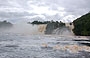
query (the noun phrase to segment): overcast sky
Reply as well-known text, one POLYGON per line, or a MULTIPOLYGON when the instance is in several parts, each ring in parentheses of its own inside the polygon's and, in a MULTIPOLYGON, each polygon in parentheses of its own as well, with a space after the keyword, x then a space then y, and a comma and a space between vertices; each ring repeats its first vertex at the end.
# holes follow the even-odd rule
POLYGON ((65 22, 69 22, 71 21, 71 22, 80 16, 85 14, 89 12, 90 10, 90 0, 0 0, 0 21, 5 20, 7 20, 11 22, 17 22, 24 21, 28 22, 26 21, 41 20, 41 21, 48 20, 56 20, 65 22))

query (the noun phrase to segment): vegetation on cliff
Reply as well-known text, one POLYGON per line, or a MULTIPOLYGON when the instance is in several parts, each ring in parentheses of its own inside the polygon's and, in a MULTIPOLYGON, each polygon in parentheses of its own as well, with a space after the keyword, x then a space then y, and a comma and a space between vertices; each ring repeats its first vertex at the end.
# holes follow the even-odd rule
POLYGON ((90 36, 90 25, 89 27, 90 23, 90 13, 88 13, 84 15, 79 18, 78 18, 73 22, 74 26, 73 33, 74 31, 75 35, 82 36, 90 36))
POLYGON ((5 28, 12 27, 13 23, 12 25, 9 21, 8 23, 5 19, 5 21, 0 21, 0 28, 5 28))
POLYGON ((36 24, 37 25, 42 24, 46 24, 50 22, 51 21, 43 21, 45 22, 38 21, 34 21, 32 22, 28 22, 28 24, 36 24))
POLYGON ((44 24, 55 24, 56 28, 57 26, 61 26, 66 25, 60 21, 61 22, 50 20, 52 21, 42 21, 44 22, 38 21, 28 22, 28 24, 37 24, 35 25, 44 24))

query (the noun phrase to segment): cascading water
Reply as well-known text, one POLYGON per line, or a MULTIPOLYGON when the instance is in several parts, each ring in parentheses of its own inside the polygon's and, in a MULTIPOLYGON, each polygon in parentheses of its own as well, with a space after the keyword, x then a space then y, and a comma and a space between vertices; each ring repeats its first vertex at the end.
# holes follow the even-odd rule
POLYGON ((53 23, 49 23, 46 28, 45 34, 49 34, 60 35, 69 36, 73 36, 74 34, 72 31, 72 27, 68 27, 64 25, 61 25, 53 23))
MULTIPOLYGON (((39 25, 23 24, 16 24, 11 28, 3 30, 5 29, 2 29, 2 32, 0 29, 0 58, 84 58, 82 57, 87 58, 90 56, 90 53, 87 52, 90 52, 90 47, 78 44, 81 43, 77 41, 72 41, 77 38, 65 36, 56 36, 59 35, 72 35, 72 34, 69 28, 65 27, 61 27, 55 28, 56 27, 51 24, 48 26, 44 24, 45 25, 39 25), (45 34, 52 34, 50 35, 43 35, 45 34), (55 36, 51 35, 53 34, 57 34, 55 36), (22 35, 23 34, 25 35, 22 35), (80 51, 82 52, 79 52, 80 51)), ((82 42, 84 41, 80 41, 82 42)))
POLYGON ((13 33, 24 34, 28 35, 26 34, 31 35, 35 35, 44 34, 44 32, 46 29, 46 24, 38 25, 26 24, 14 24, 13 27, 12 27, 8 29, 9 28, 5 29, 2 29, 2 32, 7 32, 5 33, 9 32, 7 33, 13 33))
POLYGON ((53 35, 51 34, 60 35, 68 35, 66 36, 70 35, 69 36, 71 35, 72 37, 73 33, 71 32, 71 28, 70 30, 69 28, 65 26, 63 28, 63 26, 55 28, 56 26, 56 25, 51 23, 49 24, 43 24, 35 25, 23 23, 24 24, 14 24, 13 27, 8 29, 8 28, 4 30, 3 28, 2 31, 5 32, 14 33, 25 34, 34 35, 38 35, 42 34, 40 35, 48 34, 53 35))
POLYGON ((68 27, 60 27, 58 28, 54 30, 53 30, 52 34, 60 35, 69 36, 73 36, 74 35, 68 27))

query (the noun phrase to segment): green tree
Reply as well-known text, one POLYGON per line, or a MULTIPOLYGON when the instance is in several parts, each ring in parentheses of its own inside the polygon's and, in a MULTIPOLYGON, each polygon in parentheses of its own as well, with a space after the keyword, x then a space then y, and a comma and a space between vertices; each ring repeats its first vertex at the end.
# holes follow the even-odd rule
POLYGON ((90 23, 90 13, 88 13, 84 15, 79 18, 76 19, 73 23, 74 23, 74 27, 75 27, 73 30, 73 31, 75 34, 76 35, 86 36, 90 36, 90 25, 89 27, 90 23))

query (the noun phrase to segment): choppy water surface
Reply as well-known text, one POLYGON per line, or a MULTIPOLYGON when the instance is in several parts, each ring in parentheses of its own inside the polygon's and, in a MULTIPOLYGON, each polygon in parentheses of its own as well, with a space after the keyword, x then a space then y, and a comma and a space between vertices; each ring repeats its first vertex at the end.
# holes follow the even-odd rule
MULTIPOLYGON (((69 37, 61 36, 45 35, 24 35, 20 34, 4 33, 0 33, 0 58, 89 58, 90 56, 90 47, 83 45, 79 44, 79 41, 74 41, 73 40, 77 38, 69 37)), ((80 41, 81 42, 86 42, 84 41, 80 41)))

